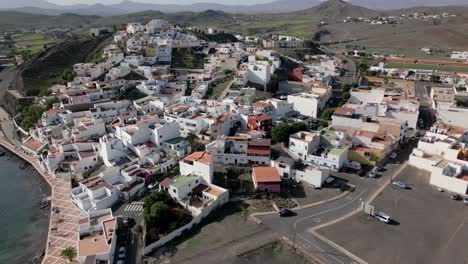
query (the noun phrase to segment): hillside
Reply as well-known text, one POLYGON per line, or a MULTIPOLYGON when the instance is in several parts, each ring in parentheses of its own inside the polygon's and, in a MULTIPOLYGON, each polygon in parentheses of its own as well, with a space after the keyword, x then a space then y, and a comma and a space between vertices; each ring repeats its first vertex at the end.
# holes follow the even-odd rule
POLYGON ((295 12, 298 16, 302 16, 310 18, 325 20, 330 22, 341 21, 349 17, 371 17, 380 16, 381 12, 373 10, 363 7, 351 4, 347 2, 340 0, 328 0, 312 8, 301 11, 295 12))
POLYGON ((110 34, 93 38, 89 37, 75 38, 66 40, 61 43, 56 45, 39 55, 35 58, 21 65, 18 69, 16 79, 13 84, 13 88, 19 90, 20 93, 26 96, 37 95, 42 88, 47 88, 55 82, 62 73, 64 69, 72 67, 73 64, 80 62, 90 61, 93 57, 95 53, 108 44, 108 39, 110 39, 110 34))
POLYGON ((6 30, 18 28, 26 28, 49 27, 55 26, 72 27, 77 27, 81 26, 85 27, 90 24, 95 22, 100 18, 97 16, 84 16, 73 14, 68 13, 54 16, 33 14, 14 11, 0 11, 0 30, 6 30))

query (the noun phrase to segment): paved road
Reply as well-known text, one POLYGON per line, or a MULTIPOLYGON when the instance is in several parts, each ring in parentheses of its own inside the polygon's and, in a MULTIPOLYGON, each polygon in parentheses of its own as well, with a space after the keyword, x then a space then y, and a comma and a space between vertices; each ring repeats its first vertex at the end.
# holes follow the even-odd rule
POLYGON ((417 98, 419 98, 421 104, 419 110, 420 112, 418 117, 424 121, 418 126, 422 129, 427 130, 436 122, 436 111, 432 108, 432 104, 430 96, 431 89, 431 85, 438 85, 434 84, 425 82, 421 82, 417 81, 419 82, 415 82, 415 94, 417 98))
POLYGON ((407 160, 413 148, 407 147, 400 153, 398 161, 388 163, 383 167, 387 170, 382 173, 381 177, 376 179, 362 178, 356 175, 339 173, 331 173, 336 176, 348 181, 356 186, 355 190, 340 199, 323 204, 318 206, 296 211, 298 216, 286 218, 282 218, 276 215, 270 215, 259 217, 263 223, 280 234, 287 237, 299 245, 313 253, 325 263, 356 263, 356 260, 349 257, 325 242, 314 236, 310 231, 310 229, 332 221, 352 213, 356 212, 362 201, 366 201, 380 188, 389 182, 391 177, 401 168, 400 162, 407 160))
POLYGON ((340 53, 323 46, 320 49, 326 54, 331 56, 335 56, 343 61, 347 61, 348 62, 344 65, 345 71, 344 76, 341 77, 341 83, 344 84, 355 82, 356 82, 357 74, 357 68, 355 62, 350 58, 340 53))

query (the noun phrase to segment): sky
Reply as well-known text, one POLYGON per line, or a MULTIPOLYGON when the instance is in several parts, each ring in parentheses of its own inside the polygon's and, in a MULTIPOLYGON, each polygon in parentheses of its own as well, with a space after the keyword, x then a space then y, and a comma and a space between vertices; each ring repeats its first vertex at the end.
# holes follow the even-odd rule
MULTIPOLYGON (((141 2, 157 4, 188 4, 202 2, 210 2, 229 5, 230 4, 234 5, 245 4, 249 5, 252 4, 256 4, 272 2, 272 0, 238 0, 234 1, 230 0, 131 0, 137 2, 141 2)), ((81 4, 93 4, 97 3, 106 4, 118 3, 123 0, 46 0, 49 2, 62 5, 81 4)))

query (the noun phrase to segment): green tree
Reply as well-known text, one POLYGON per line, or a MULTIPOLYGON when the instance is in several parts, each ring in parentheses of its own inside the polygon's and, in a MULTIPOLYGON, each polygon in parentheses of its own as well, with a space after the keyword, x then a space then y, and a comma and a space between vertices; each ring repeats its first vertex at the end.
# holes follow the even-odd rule
POLYGON ((33 105, 25 106, 22 107, 22 111, 21 114, 22 118, 21 125, 23 129, 27 130, 35 125, 42 115, 44 111, 44 107, 43 109, 40 105, 34 104, 33 105))
POLYGON ((64 258, 65 261, 69 263, 73 262, 73 261, 77 255, 77 251, 76 248, 72 247, 67 247, 61 251, 60 256, 64 258))
POLYGON ((323 120, 323 118, 320 122, 320 126, 323 127, 328 127, 328 121, 327 120, 323 120))
POLYGON ((280 142, 284 143, 286 145, 289 140, 290 130, 290 126, 286 123, 281 123, 272 128, 272 140, 279 143, 280 142))
POLYGON ((435 83, 439 83, 441 82, 440 77, 441 76, 433 75, 430 77, 430 81, 435 83))
POLYGON ((350 91, 352 87, 352 84, 345 84, 344 86, 343 84, 342 92, 346 93, 350 91))
POLYGON ((53 104, 61 102, 60 101, 58 97, 54 97, 52 98, 47 99, 45 103, 46 107, 46 109, 51 109, 53 106, 53 104))
POLYGON ((51 95, 52 91, 50 89, 46 88, 42 88, 39 93, 39 96, 47 96, 51 95))
POLYGON ((192 147, 196 144, 198 140, 198 136, 195 133, 191 132, 187 135, 186 139, 192 147))
POLYGON ((324 120, 331 120, 332 115, 334 114, 335 110, 334 108, 327 108, 323 111, 322 118, 324 120))
POLYGON ((296 122, 292 124, 290 130, 290 134, 291 134, 301 131, 307 131, 308 128, 306 124, 301 122, 296 122))
POLYGON ((12 38, 11 34, 6 34, 4 37, 5 40, 10 41, 12 40, 12 38))
POLYGON ((73 71, 69 69, 65 69, 62 74, 61 77, 61 79, 67 82, 69 82, 73 81, 74 77, 74 75, 73 71))

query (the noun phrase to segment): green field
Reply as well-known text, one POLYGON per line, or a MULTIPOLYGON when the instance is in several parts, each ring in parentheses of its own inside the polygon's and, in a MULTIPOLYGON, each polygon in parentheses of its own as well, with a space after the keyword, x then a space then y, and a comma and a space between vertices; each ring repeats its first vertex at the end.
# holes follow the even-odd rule
POLYGON ((468 67, 447 66, 443 65, 439 65, 419 64, 414 64, 394 63, 390 63, 385 65, 385 68, 396 68, 409 69, 430 70, 444 71, 455 72, 468 72, 468 67))
POLYGON ((37 33, 27 33, 23 34, 16 34, 12 36, 13 41, 14 41, 17 46, 16 51, 18 52, 25 51, 29 50, 32 54, 38 53, 44 50, 44 47, 49 47, 56 43, 56 41, 50 37, 43 34, 37 33))

